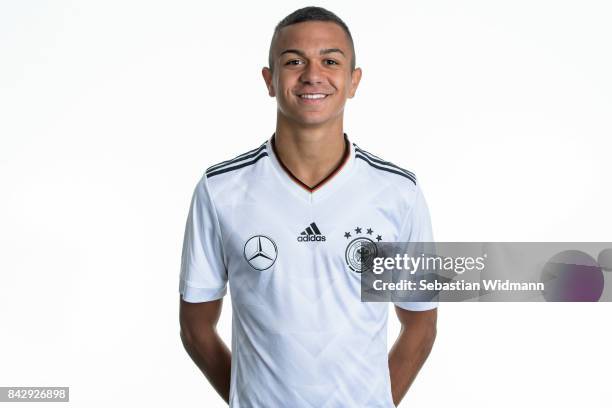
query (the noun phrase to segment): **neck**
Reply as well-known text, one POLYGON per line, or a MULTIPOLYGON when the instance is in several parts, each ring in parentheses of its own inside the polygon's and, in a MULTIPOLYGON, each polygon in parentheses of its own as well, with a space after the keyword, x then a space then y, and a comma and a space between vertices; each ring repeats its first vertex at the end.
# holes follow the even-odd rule
POLYGON ((332 123, 323 126, 309 127, 297 126, 293 123, 289 123, 279 114, 275 135, 275 149, 279 159, 294 177, 309 187, 315 186, 328 177, 342 162, 346 148, 343 130, 342 117, 332 123))

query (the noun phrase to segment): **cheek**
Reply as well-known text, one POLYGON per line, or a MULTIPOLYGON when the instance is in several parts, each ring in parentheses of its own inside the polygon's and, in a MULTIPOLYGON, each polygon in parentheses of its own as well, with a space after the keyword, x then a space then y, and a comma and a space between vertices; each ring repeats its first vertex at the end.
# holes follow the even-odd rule
POLYGON ((279 78, 276 83, 276 87, 277 95, 284 96, 290 96, 291 94, 291 90, 293 87, 292 83, 293 85, 292 79, 286 76, 279 78))
POLYGON ((351 86, 351 77, 345 73, 339 73, 334 79, 334 85, 338 91, 344 94, 348 94, 350 92, 351 86))

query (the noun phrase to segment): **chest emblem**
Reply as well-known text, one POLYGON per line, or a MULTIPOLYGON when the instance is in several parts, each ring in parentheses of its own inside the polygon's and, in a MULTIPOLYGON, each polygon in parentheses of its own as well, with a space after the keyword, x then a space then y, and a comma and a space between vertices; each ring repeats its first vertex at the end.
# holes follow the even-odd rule
POLYGON ((370 269, 374 259, 378 253, 375 241, 379 243, 382 239, 382 235, 375 234, 373 228, 366 228, 365 233, 361 227, 357 227, 352 230, 344 233, 344 238, 350 240, 347 245, 345 252, 345 260, 350 269, 357 273, 361 273, 370 269))
POLYGON ((248 264, 255 269, 261 271, 268 269, 275 263, 277 257, 278 251, 276 244, 271 238, 263 235, 256 235, 247 240, 244 247, 244 257, 248 264))

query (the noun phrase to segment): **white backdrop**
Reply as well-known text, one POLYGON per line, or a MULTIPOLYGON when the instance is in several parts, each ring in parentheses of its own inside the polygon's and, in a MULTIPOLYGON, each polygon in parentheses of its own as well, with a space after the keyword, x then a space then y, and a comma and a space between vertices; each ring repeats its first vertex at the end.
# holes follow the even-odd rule
MULTIPOLYGON (((182 348, 178 325, 178 273, 184 225, 193 188, 206 167, 260 145, 275 129, 275 101, 267 96, 261 75, 274 25, 292 10, 309 4, 293 1, 208 3, 204 1, 3 1, 0 11, 0 386, 70 386, 72 407, 145 406, 224 407, 182 348)), ((358 65, 365 73, 356 97, 347 104, 345 130, 361 147, 418 173, 429 203, 437 241, 612 241, 610 148, 612 132, 612 24, 612 6, 606 0, 421 1, 319 2, 345 19, 355 38, 358 65)), ((438 337, 431 355, 405 399, 402 407, 609 407, 612 401, 611 304, 471 304, 441 304, 438 337)), ((229 343, 231 315, 228 298, 219 328, 229 343)), ((393 317, 389 329, 392 340, 399 329, 393 317)))

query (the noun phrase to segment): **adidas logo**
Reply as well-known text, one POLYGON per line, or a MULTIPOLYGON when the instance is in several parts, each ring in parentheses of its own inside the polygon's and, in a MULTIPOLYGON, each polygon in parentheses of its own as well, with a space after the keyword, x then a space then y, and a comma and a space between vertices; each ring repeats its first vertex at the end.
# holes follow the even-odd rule
POLYGON ((322 234, 316 224, 313 221, 305 230, 301 232, 297 239, 298 242, 323 241, 326 241, 326 237, 322 234))

